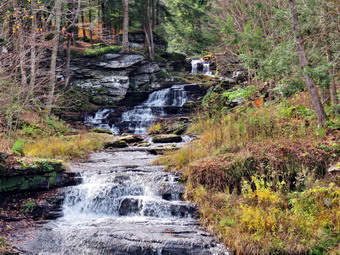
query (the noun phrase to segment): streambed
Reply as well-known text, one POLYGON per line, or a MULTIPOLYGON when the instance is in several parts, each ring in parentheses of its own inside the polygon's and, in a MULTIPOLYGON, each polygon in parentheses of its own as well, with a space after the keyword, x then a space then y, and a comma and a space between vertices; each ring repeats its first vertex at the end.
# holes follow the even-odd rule
POLYGON ((135 150, 102 152, 92 154, 86 162, 72 163, 71 171, 82 173, 83 183, 77 186, 64 188, 65 198, 63 207, 64 217, 41 225, 22 241, 18 245, 23 254, 119 254, 154 254, 161 255, 165 254, 178 255, 182 254, 197 255, 220 255, 229 254, 227 249, 216 241, 214 237, 203 229, 199 224, 196 206, 182 201, 184 188, 176 174, 164 172, 162 166, 150 166, 151 161, 156 157, 136 148, 135 150))

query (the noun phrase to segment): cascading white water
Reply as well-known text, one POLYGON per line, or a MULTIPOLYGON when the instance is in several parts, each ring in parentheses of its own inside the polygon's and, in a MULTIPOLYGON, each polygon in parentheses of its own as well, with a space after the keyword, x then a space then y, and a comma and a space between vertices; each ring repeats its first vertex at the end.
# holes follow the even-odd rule
POLYGON ((210 70, 210 63, 203 61, 205 60, 200 59, 196 59, 191 61, 192 71, 191 69, 191 74, 197 74, 201 73, 205 75, 211 76, 213 74, 210 70), (202 67, 199 71, 199 65, 203 66, 203 70, 202 67))
POLYGON ((192 71, 191 69, 191 74, 198 74, 198 64, 202 64, 204 61, 200 59, 195 59, 191 61, 192 71))
POLYGON ((181 108, 188 100, 188 94, 185 90, 185 85, 175 85, 170 88, 161 90, 151 93, 146 101, 135 107, 131 110, 125 111, 121 116, 119 120, 114 123, 107 124, 106 118, 113 111, 109 109, 102 109, 97 112, 94 117, 87 117, 85 123, 90 126, 96 126, 107 129, 116 134, 124 132, 129 132, 141 135, 146 134, 148 127, 154 123, 157 118, 167 116, 165 109, 169 107, 176 108, 181 108))
POLYGON ((83 183, 78 186, 67 188, 65 192, 64 211, 65 216, 37 230, 29 242, 25 242, 25 246, 20 248, 27 254, 55 254, 72 255, 76 254, 89 255, 95 254, 106 255, 118 254, 123 255, 143 255, 176 254, 199 255, 224 255, 229 254, 225 247, 217 243, 213 237, 199 227, 196 207, 180 200, 185 188, 178 181, 180 177, 172 173, 164 172, 160 166, 149 166, 150 162, 156 157, 141 151, 125 152, 104 152, 92 154, 88 162, 72 164, 70 169, 82 173, 83 183))
POLYGON ((203 63, 203 73, 206 75, 212 75, 212 72, 210 70, 210 63, 203 63))

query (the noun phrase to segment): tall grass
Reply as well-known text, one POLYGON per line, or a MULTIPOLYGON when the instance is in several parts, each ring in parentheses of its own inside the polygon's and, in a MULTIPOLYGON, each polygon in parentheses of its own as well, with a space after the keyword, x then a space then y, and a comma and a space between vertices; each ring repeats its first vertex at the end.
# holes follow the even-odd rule
POLYGON ((280 104, 249 109, 242 107, 227 115, 219 114, 213 117, 204 115, 199 116, 187 132, 199 134, 199 139, 178 151, 169 153, 156 161, 182 173, 187 186, 186 198, 200 205, 201 220, 204 225, 215 234, 236 254, 338 254, 340 238, 340 199, 339 186, 322 180, 330 163, 336 159, 332 135, 329 142, 325 142, 325 133, 318 131, 314 114, 303 101, 303 97, 296 97, 289 102, 285 101, 280 104))
POLYGON ((70 136, 60 136, 56 137, 44 138, 39 140, 35 140, 26 143, 23 149, 23 155, 30 157, 51 158, 55 158, 68 159, 83 156, 90 152, 103 148, 104 143, 112 138, 112 136, 107 134, 97 134, 91 133, 89 134, 82 134, 70 136))

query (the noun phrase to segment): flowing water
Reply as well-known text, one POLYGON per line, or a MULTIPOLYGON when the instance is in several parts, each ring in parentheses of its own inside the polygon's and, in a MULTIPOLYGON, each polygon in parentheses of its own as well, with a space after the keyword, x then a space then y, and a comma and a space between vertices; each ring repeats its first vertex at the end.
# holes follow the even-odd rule
POLYGON ((147 254, 154 255, 220 255, 229 254, 227 249, 216 241, 213 236, 202 229, 197 218, 197 210, 195 206, 182 201, 184 187, 179 181, 179 175, 164 172, 162 166, 150 166, 150 162, 156 157, 142 151, 129 149, 129 151, 103 152, 92 154, 87 162, 71 164, 71 171, 80 172, 83 178, 83 183, 74 187, 65 188, 64 217, 44 225, 19 248, 26 251, 22 254, 61 254, 65 255, 96 254, 100 255, 113 254, 121 255, 126 254, 143 255, 147 254))
POLYGON ((205 60, 199 59, 195 59, 191 61, 192 70, 191 68, 191 74, 202 74, 210 76, 214 74, 210 71, 210 63, 203 61, 205 60))
POLYGON ((146 101, 138 105, 131 110, 125 111, 118 120, 110 121, 109 117, 111 113, 115 113, 113 109, 100 109, 93 115, 86 116, 85 123, 86 124, 93 127, 98 127, 110 130, 113 134, 130 133, 141 135, 146 134, 148 127, 155 123, 158 118, 168 116, 167 111, 170 108, 173 112, 180 113, 181 108, 188 100, 188 94, 185 88, 188 85, 175 85, 170 88, 168 88, 151 93, 146 101))

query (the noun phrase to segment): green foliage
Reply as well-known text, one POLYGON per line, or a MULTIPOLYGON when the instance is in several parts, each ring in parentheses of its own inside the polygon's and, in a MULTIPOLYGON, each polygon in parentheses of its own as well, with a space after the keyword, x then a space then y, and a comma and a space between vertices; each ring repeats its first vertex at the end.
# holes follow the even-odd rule
POLYGON ((277 107, 277 108, 279 111, 280 115, 286 118, 310 119, 315 117, 314 112, 310 109, 304 106, 298 105, 292 105, 286 101, 284 99, 277 107))
POLYGON ((58 135, 64 135, 70 132, 70 128, 65 122, 61 120, 58 117, 51 115, 50 116, 46 116, 45 121, 46 125, 51 129, 53 130, 53 135, 57 134, 58 135))
POLYGON ((30 137, 35 138, 42 134, 43 132, 40 127, 39 127, 35 125, 29 125, 25 124, 20 130, 20 134, 26 137, 30 137))
POLYGON ((35 207, 36 207, 36 203, 33 201, 28 201, 27 203, 21 206, 21 212, 28 213, 32 212, 35 207))
POLYGON ((272 90, 277 93, 284 97, 288 97, 293 95, 298 92, 302 91, 305 87, 305 84, 301 78, 297 78, 291 77, 293 78, 285 78, 279 81, 275 88, 272 90))
POLYGON ((74 56, 82 56, 89 57, 98 56, 109 53, 119 53, 122 49, 122 47, 120 46, 104 46, 106 47, 97 46, 96 48, 92 49, 86 49, 83 51, 76 50, 72 50, 71 53, 74 56))
POLYGON ((24 147, 27 141, 22 139, 17 139, 13 145, 11 149, 11 151, 12 151, 18 155, 23 155, 24 151, 23 152, 24 148, 24 147))
POLYGON ((156 78, 159 79, 165 79, 170 77, 169 73, 164 69, 160 70, 159 72, 155 73, 156 78))
POLYGON ((201 54, 210 46, 216 43, 219 39, 213 28, 209 23, 213 23, 208 14, 209 6, 207 1, 195 0, 166 0, 165 4, 170 15, 166 17, 165 21, 162 25, 163 27, 157 29, 162 33, 163 37, 168 39, 170 52, 182 52, 190 55, 201 54))
POLYGON ((239 88, 233 91, 229 91, 224 93, 223 94, 224 97, 228 98, 229 101, 232 101, 241 99, 245 99, 251 95, 255 90, 255 87, 253 86, 249 86, 245 88, 239 88))

